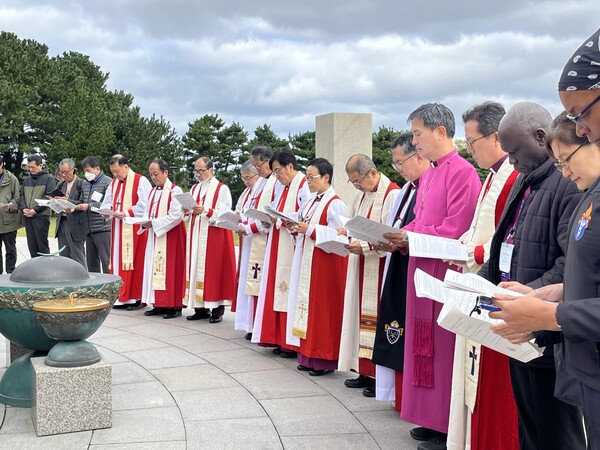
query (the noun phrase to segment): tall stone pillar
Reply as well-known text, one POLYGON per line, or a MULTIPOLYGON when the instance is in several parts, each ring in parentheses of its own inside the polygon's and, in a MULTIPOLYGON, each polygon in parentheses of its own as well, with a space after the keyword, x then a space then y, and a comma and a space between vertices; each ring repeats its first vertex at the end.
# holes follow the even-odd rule
POLYGON ((336 192, 348 206, 357 191, 352 184, 347 182, 348 178, 345 171, 345 164, 351 155, 361 153, 372 157, 372 115, 368 113, 332 113, 316 116, 316 156, 325 158, 332 163, 334 167, 333 186, 336 192))

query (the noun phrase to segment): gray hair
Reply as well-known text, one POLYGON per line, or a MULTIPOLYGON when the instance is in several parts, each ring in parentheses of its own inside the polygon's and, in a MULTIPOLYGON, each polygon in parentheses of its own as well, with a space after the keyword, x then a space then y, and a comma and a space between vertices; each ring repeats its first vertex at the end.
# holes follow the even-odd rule
POLYGON ((259 158, 261 162, 268 161, 273 157, 273 152, 270 146, 256 146, 252 148, 251 152, 251 156, 259 158))
POLYGON ((542 106, 536 103, 530 102, 519 102, 509 109, 502 121, 503 122, 509 118, 513 120, 518 124, 519 128, 524 134, 528 134, 538 129, 542 129, 548 132, 550 131, 553 119, 550 113, 542 106))
POLYGON ((499 103, 491 101, 487 101, 480 104, 473 106, 463 113, 462 118, 463 122, 473 121, 477 122, 477 130, 482 136, 490 135, 498 131, 499 125, 502 118, 506 113, 504 107, 499 103))
POLYGON ((252 160, 246 160, 242 165, 240 169, 240 173, 247 173, 254 176, 258 174, 258 172, 256 168, 253 164, 252 160))
POLYGON ((417 150, 413 143, 413 134, 407 131, 402 133, 397 137, 396 137, 392 144, 391 149, 394 150, 398 147, 400 147, 403 154, 408 155, 416 152, 417 150))
POLYGON ((443 126, 446 130, 446 135, 450 138, 454 138, 456 126, 454 114, 452 112, 447 106, 439 103, 427 103, 419 107, 410 114, 408 118, 409 123, 416 119, 422 120, 425 126, 432 130, 439 126, 443 126))
POLYGON ((60 168, 60 166, 65 164, 69 166, 70 170, 71 169, 75 168, 75 163, 73 159, 71 158, 65 158, 60 161, 59 166, 60 168))
POLYGON ((349 158, 346 164, 345 168, 347 175, 353 172, 357 172, 361 175, 366 175, 371 169, 377 169, 372 159, 368 156, 364 154, 355 154, 349 158))

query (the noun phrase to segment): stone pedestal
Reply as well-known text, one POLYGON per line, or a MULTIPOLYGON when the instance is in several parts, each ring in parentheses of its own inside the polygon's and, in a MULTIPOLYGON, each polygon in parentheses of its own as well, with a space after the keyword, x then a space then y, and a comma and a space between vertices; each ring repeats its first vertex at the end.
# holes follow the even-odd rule
POLYGON ((345 171, 345 164, 351 155, 361 153, 372 157, 372 115, 367 113, 331 113, 316 117, 316 156, 325 158, 332 163, 334 167, 333 186, 336 192, 348 206, 357 192, 353 185, 347 182, 348 178, 345 171))
POLYGON ((112 375, 111 366, 102 361, 98 363, 82 367, 68 368, 60 368, 45 366, 45 357, 31 358, 33 370, 33 406, 31 410, 32 419, 37 435, 41 436, 98 429, 112 427, 112 375))

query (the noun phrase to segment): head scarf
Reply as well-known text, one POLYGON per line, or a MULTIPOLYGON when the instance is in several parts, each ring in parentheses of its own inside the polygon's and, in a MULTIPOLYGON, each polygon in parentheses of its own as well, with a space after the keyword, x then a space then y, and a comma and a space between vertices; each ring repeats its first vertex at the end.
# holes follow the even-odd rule
POLYGON ((583 90, 600 89, 600 28, 582 44, 566 63, 558 84, 558 91, 564 91, 583 90))

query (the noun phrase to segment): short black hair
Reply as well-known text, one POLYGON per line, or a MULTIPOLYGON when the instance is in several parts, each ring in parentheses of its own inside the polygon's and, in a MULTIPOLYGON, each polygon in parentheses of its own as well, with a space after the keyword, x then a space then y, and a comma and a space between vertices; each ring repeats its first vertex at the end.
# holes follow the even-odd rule
POLYGON ((445 128, 447 137, 452 138, 454 137, 456 128, 455 117, 451 110, 446 106, 440 103, 428 103, 420 106, 409 115, 408 120, 409 123, 416 119, 420 119, 426 127, 433 131, 437 126, 442 126, 445 128))
POLYGON ((269 161, 273 156, 273 152, 270 146, 254 146, 251 151, 251 156, 254 157, 258 157, 262 162, 267 161, 269 161))
POLYGON ((282 167, 292 163, 294 170, 299 170, 298 162, 294 154, 286 150, 282 151, 275 152, 269 162, 269 165, 272 171, 273 162, 277 161, 282 167))
POLYGON ((44 162, 43 161, 42 157, 38 154, 32 154, 27 157, 27 162, 35 162, 35 164, 39 166, 40 165, 44 162))
POLYGON ((413 143, 413 135, 410 131, 400 132, 400 135, 395 138, 390 149, 394 150, 398 147, 402 147, 402 154, 411 154, 417 151, 417 149, 413 143))
POLYGON ((329 175, 329 184, 333 183, 332 182, 333 176, 333 166, 327 159, 323 158, 315 158, 308 162, 307 167, 314 166, 318 171, 321 176, 329 175))
POLYGON ((132 159, 122 155, 115 155, 111 157, 109 161, 109 165, 112 165, 117 164, 120 166, 128 165, 132 159))
POLYGON ((94 156, 91 156, 91 155, 84 158, 81 163, 81 167, 84 168, 87 166, 94 168, 100 167, 100 163, 98 159, 94 156))
POLYGON ((499 103, 491 101, 487 101, 480 104, 473 106, 463 113, 462 118, 464 123, 472 120, 477 122, 477 130, 482 136, 486 136, 498 131, 499 125, 502 118, 506 113, 505 108, 499 103))
POLYGON ((162 172, 168 171, 169 170, 169 166, 167 162, 164 159, 160 158, 155 158, 152 162, 151 164, 157 164, 162 172))

